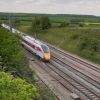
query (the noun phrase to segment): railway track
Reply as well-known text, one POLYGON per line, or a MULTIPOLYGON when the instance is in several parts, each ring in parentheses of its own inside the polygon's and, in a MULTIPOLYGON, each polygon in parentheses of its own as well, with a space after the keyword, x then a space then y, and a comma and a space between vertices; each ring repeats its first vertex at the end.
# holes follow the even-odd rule
POLYGON ((52 44, 46 43, 50 48, 50 49, 55 51, 63 56, 68 58, 74 61, 74 62, 78 62, 78 63, 88 67, 89 68, 94 70, 99 73, 100 73, 100 66, 98 65, 99 66, 89 63, 91 62, 88 62, 75 56, 70 54, 65 51, 51 45, 52 44))
MULTIPOLYGON (((99 88, 100 84, 96 82, 91 79, 92 80, 88 80, 91 78, 86 78, 88 77, 83 74, 79 72, 74 73, 75 70, 74 70, 70 68, 71 69, 70 71, 68 67, 67 69, 65 66, 65 64, 61 64, 57 62, 53 59, 54 60, 50 62, 54 64, 55 64, 55 61, 58 67, 60 64, 60 70, 64 69, 63 70, 66 75, 68 72, 68 71, 72 73, 71 74, 70 77, 72 75, 73 78, 77 80, 79 80, 79 81, 82 85, 87 86, 87 88, 93 91, 94 91, 94 93, 98 94, 99 97, 100 93, 100 86, 99 88), (77 75, 77 73, 78 73, 78 74, 77 75), (74 78, 74 76, 75 76, 75 77, 74 78), (91 86, 91 84, 92 84, 92 85, 91 86)), ((57 58, 57 60, 58 60, 58 59, 57 58)))
POLYGON ((43 70, 45 70, 49 73, 57 80, 66 88, 70 90, 70 91, 75 93, 83 100, 100 100, 100 96, 99 93, 98 93, 87 86, 84 86, 87 84, 83 84, 82 79, 79 80, 78 78, 80 77, 76 76, 71 72, 66 69, 66 70, 61 67, 62 66, 58 64, 54 62, 55 63, 51 63, 47 64, 49 63, 45 64, 48 66, 43 68, 45 69, 43 70), (57 74, 54 74, 50 71, 55 71, 53 72, 57 74))
MULTIPOLYGON (((90 93, 88 94, 88 91, 87 93, 90 100, 100 100, 100 69, 99 67, 86 62, 78 58, 74 57, 69 54, 67 54, 64 52, 56 48, 51 46, 50 44, 49 47, 57 53, 59 53, 64 56, 67 57, 75 62, 76 62, 90 69, 95 71, 97 73, 93 74, 93 73, 91 74, 87 72, 83 71, 83 73, 81 69, 81 72, 79 68, 77 69, 78 68, 74 69, 76 68, 71 66, 77 66, 72 64, 73 63, 66 63, 65 64, 66 60, 61 59, 55 55, 54 56, 54 52, 52 58, 51 63, 54 63, 52 64, 56 63, 57 66, 56 67, 60 65, 60 66, 65 67, 63 68, 65 69, 61 68, 59 70, 63 69, 63 71, 67 70, 65 68, 69 69, 71 72, 75 73, 75 75, 70 74, 73 76, 77 75, 78 76, 81 78, 78 83, 81 85, 85 86, 87 88, 86 92, 88 89, 90 93), (95 74, 99 73, 98 74, 98 75, 95 74), (96 95, 93 95, 94 94, 96 95)), ((81 89, 78 89, 82 92, 83 91, 81 90, 85 91, 82 87, 82 90, 81 89)), ((77 80, 77 78, 73 78, 76 79, 76 80, 73 81, 75 82, 77 80)), ((66 75, 68 72, 65 72, 66 75)), ((60 73, 62 72, 58 72, 58 74, 60 73)), ((79 94, 77 93, 77 95, 81 95, 79 94)), ((70 82, 74 83, 71 81, 70 81, 70 82)), ((81 87, 79 85, 77 86, 81 87)))
POLYGON ((76 75, 80 76, 81 78, 93 85, 97 88, 100 89, 100 81, 95 77, 91 76, 87 73, 85 73, 79 69, 77 69, 72 65, 68 64, 63 61, 58 59, 59 58, 54 57, 53 59, 52 57, 51 63, 54 62, 58 63, 60 65, 66 69, 67 69, 72 72, 76 75))
POLYGON ((61 84, 67 89, 71 91, 72 92, 76 93, 82 100, 100 100, 100 96, 99 91, 98 92, 99 85, 98 88, 94 88, 96 87, 92 85, 80 78, 80 76, 78 76, 81 75, 80 72, 79 75, 77 75, 74 74, 72 70, 68 70, 70 69, 66 68, 64 64, 63 65, 60 63, 58 62, 62 62, 55 58, 51 58, 53 59, 49 62, 51 63, 43 63, 42 61, 43 65, 40 64, 41 67, 49 74, 61 84))

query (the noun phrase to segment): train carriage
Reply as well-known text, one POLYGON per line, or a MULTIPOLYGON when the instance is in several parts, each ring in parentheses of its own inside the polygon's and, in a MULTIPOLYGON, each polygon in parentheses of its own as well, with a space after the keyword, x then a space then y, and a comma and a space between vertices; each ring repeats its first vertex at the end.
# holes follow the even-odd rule
POLYGON ((38 40, 37 40, 30 36, 22 36, 22 44, 28 49, 32 52, 34 53, 38 56, 43 60, 45 61, 49 61, 50 59, 50 51, 48 46, 42 43, 38 40))

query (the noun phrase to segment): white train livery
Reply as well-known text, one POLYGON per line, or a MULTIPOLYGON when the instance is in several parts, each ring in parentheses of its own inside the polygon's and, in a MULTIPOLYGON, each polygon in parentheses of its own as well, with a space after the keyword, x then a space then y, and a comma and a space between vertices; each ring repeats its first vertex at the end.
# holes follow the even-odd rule
POLYGON ((30 36, 27 35, 22 37, 22 43, 21 41, 22 45, 23 45, 32 52, 36 54, 38 56, 43 60, 45 61, 49 61, 50 59, 50 51, 48 46, 44 44, 30 36))

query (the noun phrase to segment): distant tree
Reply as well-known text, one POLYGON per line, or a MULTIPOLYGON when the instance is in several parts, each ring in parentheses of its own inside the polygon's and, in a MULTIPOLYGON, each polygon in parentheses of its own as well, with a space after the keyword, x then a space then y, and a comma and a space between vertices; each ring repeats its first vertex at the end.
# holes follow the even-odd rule
POLYGON ((33 87, 35 86, 26 82, 26 81, 19 78, 15 78, 9 74, 8 74, 4 72, 0 72, 0 100, 38 100, 39 96, 37 92, 35 87, 33 87))
POLYGON ((45 16, 42 16, 40 20, 41 24, 40 22, 41 26, 42 30, 43 30, 47 29, 51 27, 51 23, 49 17, 45 16))
POLYGON ((43 30, 47 29, 51 27, 51 23, 49 18, 45 16, 41 16, 43 17, 35 17, 32 22, 32 31, 37 32, 41 29, 43 30))
POLYGON ((35 17, 32 22, 32 31, 37 32, 40 28, 40 18, 39 17, 35 17))
POLYGON ((84 23, 79 23, 79 26, 82 27, 84 26, 84 23))
POLYGON ((59 27, 65 27, 69 26, 70 23, 62 22, 59 27))

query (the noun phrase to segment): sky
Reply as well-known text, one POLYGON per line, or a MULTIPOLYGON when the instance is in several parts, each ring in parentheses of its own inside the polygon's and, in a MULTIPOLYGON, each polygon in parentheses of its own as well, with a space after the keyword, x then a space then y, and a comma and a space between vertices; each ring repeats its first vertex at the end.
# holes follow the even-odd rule
POLYGON ((100 0, 0 0, 0 12, 9 12, 24 13, 45 13, 49 14, 47 13, 54 14, 82 14, 95 15, 100 16, 100 0))

